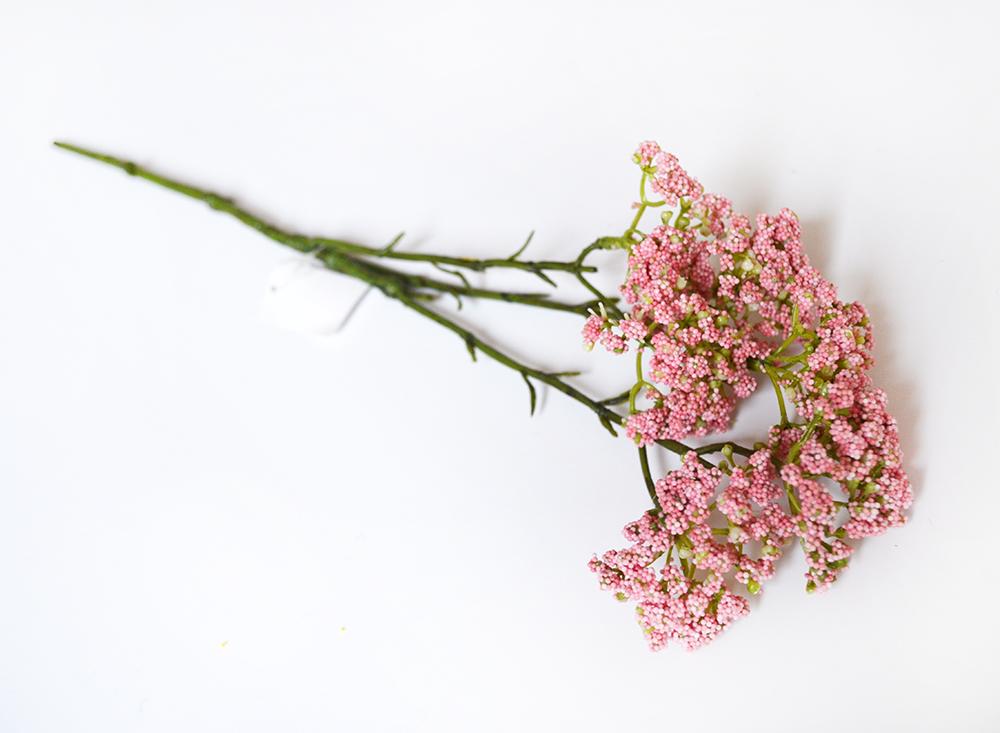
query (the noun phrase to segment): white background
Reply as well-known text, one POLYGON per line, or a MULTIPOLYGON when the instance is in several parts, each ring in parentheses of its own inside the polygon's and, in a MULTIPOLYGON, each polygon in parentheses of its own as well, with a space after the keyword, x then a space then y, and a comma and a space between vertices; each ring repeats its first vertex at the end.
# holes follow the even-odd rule
MULTIPOLYGON (((732 731, 981 731, 998 730, 997 353, 998 57, 993 3, 599 3, 3 2, 0 29, 0 252, 0 731, 732 731), (808 251, 848 298, 862 298, 875 316, 877 379, 898 418, 917 498, 909 526, 864 543, 842 580, 824 596, 804 594, 801 557, 787 560, 750 615, 704 651, 649 653, 629 609, 598 590, 588 557, 622 542, 620 528, 648 507, 632 448, 609 438, 584 408, 552 392, 532 419, 520 377, 492 363, 472 364, 456 337, 373 294, 339 337, 322 339, 277 327, 261 314, 269 277, 294 254, 198 204, 49 147, 54 137, 109 150, 231 195, 289 227, 382 245, 403 228, 411 249, 506 256, 535 228, 534 257, 570 258, 596 236, 624 229, 638 178, 629 156, 639 140, 656 138, 705 183, 749 212, 791 206, 803 219, 808 251)), ((630 361, 581 350, 577 318, 501 304, 469 304, 459 317, 529 361, 547 368, 587 368, 580 385, 603 397, 630 384, 630 361)), ((762 389, 742 415, 734 434, 750 439, 770 423, 773 397, 762 389)), ((490 277, 487 282, 536 290, 539 281, 490 277)), ((622 265, 606 257, 610 286, 622 265)), ((557 292, 580 297, 568 281, 557 292)))

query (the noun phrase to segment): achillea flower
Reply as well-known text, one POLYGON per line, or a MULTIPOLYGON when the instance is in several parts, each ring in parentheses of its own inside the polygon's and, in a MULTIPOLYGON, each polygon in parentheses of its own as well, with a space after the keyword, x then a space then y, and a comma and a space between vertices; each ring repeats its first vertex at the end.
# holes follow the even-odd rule
POLYGON ((615 323, 612 319, 588 320, 584 339, 621 353, 631 344, 639 353, 625 432, 640 446, 727 430, 737 403, 755 391, 758 374, 772 381, 782 417, 764 442, 738 460, 732 445, 718 467, 708 467, 694 451, 685 454, 681 467, 650 486, 658 505, 625 533, 633 545, 591 560, 591 568, 601 574, 602 585, 637 603, 640 622, 654 650, 675 639, 691 649, 705 644, 750 609, 735 587, 757 594, 794 538, 807 560, 806 587, 808 591, 827 589, 842 573, 854 549, 846 540, 872 536, 903 523, 913 495, 902 464, 898 433, 883 392, 870 383, 872 331, 864 306, 838 300, 836 288, 811 265, 801 243, 801 224, 791 210, 751 218, 734 212, 729 199, 706 192, 672 155, 645 141, 633 156, 660 202, 644 200, 624 240, 628 245, 628 270, 620 292, 631 311, 615 323), (636 228, 646 207, 678 206, 662 215, 663 223, 645 234, 636 228), (653 404, 638 407, 637 396, 643 396, 653 404))
POLYGON ((309 239, 266 222, 231 200, 150 171, 132 162, 64 143, 57 145, 203 202, 301 253, 310 253, 322 266, 359 280, 462 338, 473 360, 478 352, 517 372, 528 387, 532 412, 537 404, 536 383, 546 384, 588 407, 612 435, 620 423, 637 444, 645 484, 654 507, 624 529, 629 546, 592 558, 590 565, 603 587, 636 604, 640 624, 655 650, 674 640, 690 649, 702 646, 750 611, 746 594, 759 593, 794 540, 806 556, 806 590, 827 589, 845 570, 856 541, 904 523, 913 494, 903 466, 896 422, 887 410, 885 394, 870 382, 872 331, 864 306, 839 300, 834 286, 811 265, 802 246, 800 222, 789 209, 752 218, 734 211, 731 200, 708 192, 669 154, 653 142, 642 142, 633 157, 641 170, 640 196, 631 223, 620 237, 600 237, 571 262, 520 260, 527 242, 510 257, 479 260, 424 253, 418 257, 460 278, 461 286, 366 263, 367 259, 415 258, 392 251, 399 239, 379 249, 332 239, 309 239), (598 402, 561 379, 573 373, 540 371, 485 343, 478 335, 423 303, 447 292, 456 297, 481 297, 590 316, 582 326, 585 346, 636 354, 632 389, 598 402), (551 283, 546 271, 573 273, 597 299, 580 304, 555 302, 541 294, 474 289, 460 272, 446 269, 445 264, 477 271, 505 267, 527 271, 551 283), (763 440, 749 447, 719 442, 693 450, 678 441, 727 429, 735 409, 765 379, 771 383, 780 416, 763 440), (626 311, 586 280, 585 257, 594 250, 627 249, 627 273, 620 290, 626 311), (656 442, 683 456, 681 467, 654 481, 646 448, 656 442), (649 208, 661 210, 659 225, 644 233, 642 217, 649 208), (627 402, 627 417, 611 407, 627 402), (647 199, 647 185, 663 200, 647 199), (722 453, 715 465, 707 457, 722 453))

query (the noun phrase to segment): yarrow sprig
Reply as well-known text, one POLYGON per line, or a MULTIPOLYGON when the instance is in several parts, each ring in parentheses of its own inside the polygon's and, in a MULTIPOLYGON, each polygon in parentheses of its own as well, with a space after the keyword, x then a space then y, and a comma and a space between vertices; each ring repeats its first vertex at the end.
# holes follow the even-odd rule
POLYGON ((707 192, 673 155, 647 141, 633 155, 642 175, 632 218, 622 235, 599 237, 572 260, 522 260, 525 245, 507 257, 481 259, 398 251, 399 238, 382 248, 285 231, 220 195, 167 177, 125 160, 64 143, 56 145, 205 203, 278 242, 310 256, 328 268, 367 283, 414 312, 459 336, 474 360, 479 352, 520 375, 528 389, 532 414, 537 402, 536 382, 550 386, 590 409, 613 436, 621 429, 636 444, 642 476, 653 507, 623 529, 628 545, 591 558, 590 568, 619 600, 635 602, 640 625, 654 651, 675 640, 689 649, 701 647, 750 610, 749 597, 760 592, 783 555, 796 544, 807 558, 806 590, 827 589, 846 568, 856 542, 904 523, 913 494, 902 461, 896 422, 887 411, 885 394, 870 382, 872 331, 864 306, 839 300, 835 286, 812 267, 803 249, 799 221, 790 209, 751 218, 735 212, 729 199, 707 192), (530 366, 483 340, 432 304, 441 295, 454 297, 460 309, 464 298, 491 299, 583 316, 583 342, 621 355, 634 350, 634 378, 631 388, 605 400, 591 397, 570 383, 575 371, 549 371, 530 366), (777 422, 752 447, 725 441, 693 447, 684 441, 728 430, 738 404, 768 382, 777 400, 777 422), (574 303, 555 301, 546 293, 500 291, 472 286, 461 270, 479 272, 500 268, 520 270, 555 286, 551 275, 571 275, 589 292, 590 300, 574 303), (598 250, 623 250, 628 264, 619 299, 603 293, 586 277, 597 269, 584 263, 598 250), (680 466, 657 480, 652 474, 647 450, 657 445, 682 457, 680 466), (426 263, 452 277, 453 281, 396 270, 386 263, 396 260, 426 263), (659 223, 646 233, 642 218, 650 211, 660 210, 659 223))
POLYGON ((634 154, 642 176, 638 213, 623 235, 629 264, 621 294, 631 310, 618 319, 594 310, 583 326, 583 339, 590 348, 598 343, 614 353, 636 350, 636 375, 625 432, 641 446, 666 439, 679 440, 727 430, 738 402, 756 391, 756 373, 773 384, 780 417, 767 436, 739 458, 731 446, 717 468, 704 468, 693 451, 685 455, 681 467, 655 483, 656 506, 624 529, 629 548, 608 551, 590 562, 603 587, 637 604, 640 622, 655 650, 675 639, 689 648, 700 647, 749 610, 747 599, 731 590, 740 585, 751 595, 759 593, 791 540, 796 539, 807 560, 806 590, 827 589, 846 567, 854 547, 846 541, 872 536, 903 523, 913 495, 902 465, 898 433, 883 392, 873 386, 868 371, 873 364, 871 323, 862 304, 839 301, 835 287, 811 266, 803 250, 799 220, 789 209, 751 219, 735 212, 729 199, 709 193, 656 143, 646 142, 634 154), (648 234, 638 229, 645 208, 671 206, 648 234), (647 181, 663 200, 646 200, 647 181), (638 408, 635 397, 641 394, 649 404, 638 408))

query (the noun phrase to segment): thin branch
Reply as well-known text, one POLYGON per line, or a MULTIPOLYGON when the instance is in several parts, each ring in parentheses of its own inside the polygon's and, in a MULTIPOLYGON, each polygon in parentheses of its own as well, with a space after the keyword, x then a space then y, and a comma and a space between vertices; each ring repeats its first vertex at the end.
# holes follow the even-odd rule
MULTIPOLYGON (((57 141, 59 147, 123 170, 130 175, 138 177, 205 203, 214 209, 228 214, 266 236, 301 252, 314 252, 328 268, 366 282, 411 310, 460 336, 474 361, 478 351, 522 375, 552 387, 589 408, 612 435, 617 435, 615 427, 622 425, 622 416, 568 384, 555 373, 546 372, 526 365, 485 342, 473 333, 447 317, 420 303, 428 294, 420 292, 420 288, 476 297, 487 297, 576 312, 581 306, 553 303, 536 294, 513 294, 462 287, 392 270, 372 262, 358 259, 320 240, 287 232, 259 218, 238 206, 232 200, 209 191, 162 176, 131 162, 57 141)), ((693 449, 676 441, 657 441, 664 447, 681 456, 693 449)))

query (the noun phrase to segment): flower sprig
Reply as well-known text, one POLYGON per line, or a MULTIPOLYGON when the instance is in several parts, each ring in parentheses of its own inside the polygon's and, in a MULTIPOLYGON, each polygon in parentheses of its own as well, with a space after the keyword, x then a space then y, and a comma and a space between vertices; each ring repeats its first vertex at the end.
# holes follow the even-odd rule
POLYGON ((589 562, 603 587, 636 604, 640 623, 655 650, 675 639, 691 649, 705 644, 751 609, 747 596, 759 593, 794 539, 807 560, 806 589, 827 589, 847 566, 855 541, 903 523, 913 495, 902 465, 898 434, 883 393, 870 383, 872 329, 863 305, 838 301, 835 287, 810 265, 802 247, 799 221, 789 209, 751 219, 735 212, 729 199, 706 192, 673 155, 646 141, 633 155, 642 175, 634 215, 621 235, 600 237, 568 261, 521 259, 532 237, 508 257, 479 259, 398 250, 401 236, 382 247, 294 233, 267 222, 225 197, 162 175, 126 160, 65 143, 56 145, 204 203, 277 242, 316 259, 327 268, 359 280, 459 337, 474 361, 479 353, 518 373, 528 389, 531 414, 537 406, 537 383, 549 386, 588 408, 612 436, 622 429, 636 444, 642 477, 653 507, 624 528, 629 547, 605 552, 589 562), (633 386, 617 395, 596 400, 570 383, 576 371, 547 371, 528 365, 486 341, 432 304, 445 294, 456 299, 480 298, 560 311, 584 317, 583 342, 620 354, 635 349, 633 386), (759 379, 770 381, 777 402, 778 422, 752 447, 725 441, 693 446, 683 441, 727 430, 739 402, 755 392, 759 379), (518 270, 556 286, 550 274, 573 276, 593 297, 583 303, 552 300, 548 293, 504 291, 473 286, 464 273, 503 268, 518 270), (618 298, 603 293, 586 276, 597 271, 585 261, 600 250, 622 250, 629 266, 618 298), (654 444, 682 457, 681 466, 656 480, 647 453, 654 444), (449 281, 393 268, 391 261, 426 263, 454 279, 449 281), (643 215, 660 209, 660 224, 644 232, 643 215))

